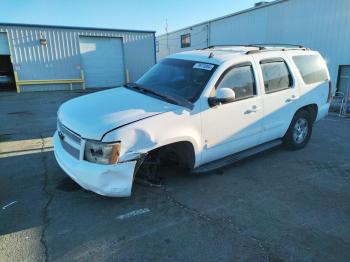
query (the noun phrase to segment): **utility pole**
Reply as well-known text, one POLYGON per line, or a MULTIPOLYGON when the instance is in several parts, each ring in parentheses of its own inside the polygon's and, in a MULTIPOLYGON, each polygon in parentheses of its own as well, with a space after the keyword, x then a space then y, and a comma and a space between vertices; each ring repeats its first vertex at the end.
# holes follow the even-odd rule
POLYGON ((166 33, 166 46, 167 44, 168 56, 170 53, 169 42, 168 27, 168 21, 166 17, 165 29, 166 33))

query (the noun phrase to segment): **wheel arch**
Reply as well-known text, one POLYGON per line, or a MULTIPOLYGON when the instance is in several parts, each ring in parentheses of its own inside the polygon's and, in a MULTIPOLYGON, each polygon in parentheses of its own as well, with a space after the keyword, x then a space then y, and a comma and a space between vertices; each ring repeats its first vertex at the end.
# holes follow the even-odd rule
POLYGON ((196 163, 196 154, 194 146, 191 141, 184 140, 182 141, 178 141, 167 144, 164 144, 150 150, 147 154, 163 154, 163 156, 169 153, 174 153, 177 157, 180 163, 179 162, 180 165, 189 169, 193 169, 195 167, 196 163))
POLYGON ((311 116, 313 123, 317 119, 318 111, 318 105, 314 103, 312 104, 304 105, 304 106, 298 109, 294 115, 295 116, 298 112, 303 110, 304 111, 308 112, 311 116))

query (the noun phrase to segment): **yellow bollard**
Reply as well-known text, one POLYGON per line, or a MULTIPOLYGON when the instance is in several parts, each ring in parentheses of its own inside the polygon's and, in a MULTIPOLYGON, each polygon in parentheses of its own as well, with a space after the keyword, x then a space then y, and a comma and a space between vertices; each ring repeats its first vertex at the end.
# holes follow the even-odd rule
POLYGON ((86 88, 85 83, 84 72, 85 71, 81 70, 81 75, 82 85, 82 89, 85 90, 86 88))
POLYGON ((126 79, 126 83, 130 83, 129 71, 127 68, 125 71, 126 79))
POLYGON ((14 75, 15 79, 16 89, 17 93, 20 93, 20 87, 18 83, 19 82, 18 75, 16 71, 14 71, 14 75))

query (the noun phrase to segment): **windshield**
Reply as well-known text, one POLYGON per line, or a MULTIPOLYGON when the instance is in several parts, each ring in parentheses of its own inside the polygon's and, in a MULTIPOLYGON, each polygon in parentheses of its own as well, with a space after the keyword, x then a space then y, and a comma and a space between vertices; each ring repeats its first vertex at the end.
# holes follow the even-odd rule
POLYGON ((199 96, 215 70, 217 66, 213 64, 203 63, 194 61, 175 59, 164 59, 153 67, 136 82, 139 85, 151 90, 172 96, 179 96, 191 102, 195 102, 199 96))

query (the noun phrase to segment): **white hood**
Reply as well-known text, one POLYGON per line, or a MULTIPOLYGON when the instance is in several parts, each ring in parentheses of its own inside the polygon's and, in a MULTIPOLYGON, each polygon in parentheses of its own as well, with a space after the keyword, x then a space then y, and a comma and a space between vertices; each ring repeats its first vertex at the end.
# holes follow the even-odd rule
POLYGON ((62 124, 71 130, 85 138, 96 140, 101 140, 103 135, 110 130, 135 121, 175 109, 177 106, 168 103, 164 101, 141 94, 123 87, 112 89, 91 94, 82 96, 68 101, 61 106, 58 112, 58 117, 62 124))

